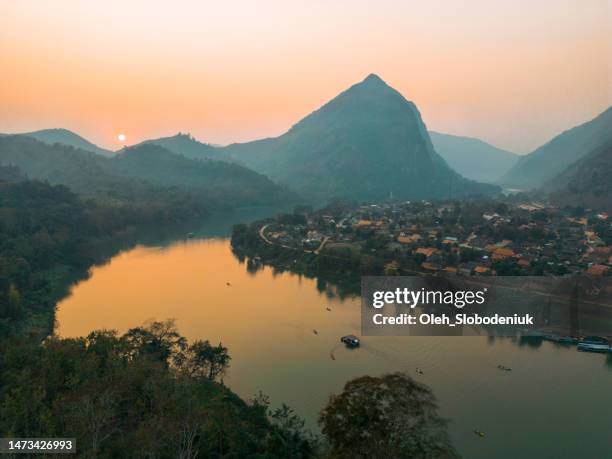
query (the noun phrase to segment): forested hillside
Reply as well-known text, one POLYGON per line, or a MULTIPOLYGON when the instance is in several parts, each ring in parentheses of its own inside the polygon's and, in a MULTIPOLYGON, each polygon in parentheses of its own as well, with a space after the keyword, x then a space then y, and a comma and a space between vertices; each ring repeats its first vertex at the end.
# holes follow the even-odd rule
POLYGON ((601 208, 612 213, 612 141, 592 151, 589 155, 570 166, 547 184, 545 190, 551 191, 551 198, 556 204, 586 207, 601 208))
POLYGON ((28 178, 45 180, 53 184, 64 184, 80 195, 120 203, 128 202, 155 205, 167 203, 184 203, 195 202, 208 209, 225 209, 235 206, 264 205, 291 201, 295 196, 263 176, 238 165, 209 160, 193 160, 170 152, 159 146, 151 145, 129 148, 110 158, 60 144, 47 145, 25 136, 0 136, 0 164, 17 166, 28 178))
POLYGON ((61 128, 57 128, 55 129, 45 129, 26 133, 22 135, 30 137, 47 144, 52 145, 57 143, 61 144, 104 156, 112 156, 114 152, 100 147, 96 145, 75 133, 69 130, 61 128))
POLYGON ((51 331, 55 302, 64 291, 72 276, 86 273, 89 267, 103 259, 99 246, 132 226, 157 225, 205 214, 205 208, 195 202, 178 201, 173 204, 169 201, 162 203, 125 202, 120 206, 92 201, 85 203, 64 185, 55 186, 35 181, 8 182, 0 180, 0 336, 26 330, 42 337, 51 331))
POLYGON ((219 148, 209 144, 203 143, 199 141, 189 134, 179 133, 173 136, 147 140, 135 146, 152 144, 160 146, 174 153, 179 154, 192 159, 211 159, 228 161, 232 159, 219 148))
POLYGON ((179 187, 203 193, 206 199, 232 206, 259 205, 286 202, 297 197, 287 189, 279 186, 266 177, 240 165, 207 159, 195 160, 171 152, 157 145, 145 144, 139 146, 126 148, 110 161, 112 170, 125 178, 142 180, 162 186, 179 187))
POLYGON ((272 179, 289 186, 306 196, 318 198, 324 201, 332 197, 372 200, 385 199, 392 195, 400 199, 427 199, 445 197, 458 197, 479 194, 494 194, 501 190, 496 186, 483 184, 466 179, 451 169, 442 157, 435 152, 423 121, 417 107, 373 73, 360 83, 354 85, 300 121, 284 134, 276 138, 227 146, 223 150, 241 162, 272 179))
POLYGON ((588 155, 593 151, 612 141, 612 106, 592 120, 567 130, 554 138, 531 153, 520 158, 516 165, 500 179, 500 183, 509 187, 523 189, 532 189, 537 188, 561 173, 572 164, 588 155))
POLYGON ((206 341, 196 341, 190 344, 178 333, 170 320, 131 329, 123 335, 107 330, 94 331, 86 337, 71 339, 51 338, 42 343, 28 341, 0 342, 0 433, 16 437, 76 437, 77 457, 178 458, 306 458, 314 456, 316 444, 303 428, 303 421, 295 416, 286 406, 272 410, 266 397, 260 396, 247 403, 219 381, 230 363, 229 351, 221 345, 215 346, 206 341))

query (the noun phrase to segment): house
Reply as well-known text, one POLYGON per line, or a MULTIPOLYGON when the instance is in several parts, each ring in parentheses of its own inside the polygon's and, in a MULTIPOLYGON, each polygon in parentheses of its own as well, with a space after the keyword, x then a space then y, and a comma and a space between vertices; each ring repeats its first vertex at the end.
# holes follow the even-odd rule
POLYGON ((478 265, 474 269, 474 273, 478 275, 484 275, 491 274, 491 269, 487 267, 478 265))
POLYGON ((432 247, 428 247, 426 248, 420 248, 415 251, 416 254, 422 254, 426 256, 428 258, 433 254, 437 252, 437 249, 432 247))
POLYGON ((409 244, 417 242, 423 238, 418 234, 413 234, 409 236, 402 233, 401 233, 399 237, 397 238, 398 242, 402 243, 403 244, 409 244))
POLYGON ((431 271, 436 271, 440 268, 438 266, 432 263, 428 262, 423 262, 421 265, 422 268, 431 271))
POLYGON ((493 259, 496 260, 502 260, 510 257, 514 257, 515 255, 514 251, 511 249, 504 247, 497 247, 492 251, 493 253, 493 259))
POLYGON ((496 213, 490 214, 486 214, 486 213, 482 215, 483 219, 490 222, 490 221, 495 220, 501 218, 499 217, 501 216, 496 213))
POLYGON ((592 265, 589 269, 588 267, 587 273, 594 276, 602 277, 608 274, 609 268, 609 266, 596 264, 597 265, 592 265))
POLYGON ((384 274, 387 276, 398 275, 400 266, 398 262, 394 260, 384 265, 384 274))
POLYGON ((518 261, 518 265, 522 268, 529 268, 531 264, 530 261, 525 258, 520 258, 518 261))

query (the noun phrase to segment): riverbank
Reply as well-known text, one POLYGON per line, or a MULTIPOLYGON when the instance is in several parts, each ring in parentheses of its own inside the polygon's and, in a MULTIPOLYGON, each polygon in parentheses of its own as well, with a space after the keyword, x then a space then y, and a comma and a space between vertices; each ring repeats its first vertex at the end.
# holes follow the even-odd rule
POLYGON ((269 396, 275 408, 284 401, 305 419, 310 430, 318 431, 317 417, 330 395, 340 393, 347 381, 365 375, 378 376, 390 372, 403 371, 431 387, 438 400, 442 416, 451 420, 449 427, 453 443, 464 457, 479 459, 522 457, 528 452, 536 456, 579 457, 587 443, 594 457, 604 457, 610 451, 606 429, 612 395, 609 390, 612 362, 605 355, 580 353, 572 346, 548 342, 538 338, 522 339, 475 337, 364 337, 358 350, 347 349, 339 340, 341 336, 360 333, 359 298, 348 296, 343 299, 331 289, 320 290, 316 279, 261 264, 256 271, 249 270, 245 258, 242 262, 233 254, 228 239, 182 239, 164 247, 138 247, 120 254, 104 265, 93 269, 91 277, 77 285, 58 307, 58 334, 63 337, 77 337, 97 328, 113 328, 123 332, 149 318, 175 317, 178 327, 189 340, 208 339, 215 344, 222 342, 229 350, 233 360, 223 382, 246 401, 260 390, 269 396), (474 428, 486 432, 484 440, 473 434, 474 428), (513 368, 510 372, 499 370, 498 365, 513 368))

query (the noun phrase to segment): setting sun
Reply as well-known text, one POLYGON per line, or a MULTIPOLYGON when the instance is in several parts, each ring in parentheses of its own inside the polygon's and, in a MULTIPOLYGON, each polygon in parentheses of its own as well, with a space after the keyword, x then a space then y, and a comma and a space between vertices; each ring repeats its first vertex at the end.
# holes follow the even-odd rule
POLYGON ((125 134, 119 134, 117 137, 120 142, 124 142, 126 139, 126 138, 125 134))

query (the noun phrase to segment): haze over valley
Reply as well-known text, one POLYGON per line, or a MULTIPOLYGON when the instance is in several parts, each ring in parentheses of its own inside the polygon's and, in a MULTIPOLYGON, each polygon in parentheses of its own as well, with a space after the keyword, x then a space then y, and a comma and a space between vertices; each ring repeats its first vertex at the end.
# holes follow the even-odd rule
MULTIPOLYGON (((428 131, 416 106, 387 84, 378 75, 371 74, 299 122, 280 137, 220 146, 201 142, 187 134, 143 141, 138 145, 113 152, 100 148, 77 134, 65 129, 49 129, 1 138, 0 163, 20 168, 31 177, 71 186, 78 192, 92 194, 105 175, 116 175, 117 180, 130 178, 160 186, 170 186, 201 191, 205 189, 213 207, 224 201, 227 205, 242 206, 284 201, 322 203, 331 198, 377 200, 390 198, 405 199, 456 198, 471 196, 495 196, 504 187, 525 191, 539 189, 544 197, 551 188, 542 186, 549 182, 563 182, 555 176, 562 174, 566 179, 577 170, 579 161, 605 148, 612 140, 612 107, 584 124, 565 131, 531 153, 521 156, 502 150, 476 139, 428 131), (20 137, 33 138, 43 143, 36 146, 20 137), (18 142, 29 150, 19 154, 18 142), (61 144, 74 149, 61 149, 61 144), (51 153, 41 153, 46 147, 51 153)), ((591 203, 590 193, 583 186, 561 194, 557 185, 556 202, 591 203)), ((609 171, 604 168, 597 180, 606 181, 609 171)))
POLYGON ((214 2, 210 0, 94 2, 20 0, 0 2, 0 455, 69 453, 78 458, 446 459, 611 458, 612 280, 612 101, 610 65, 610 1, 431 1, 405 0, 214 2))

